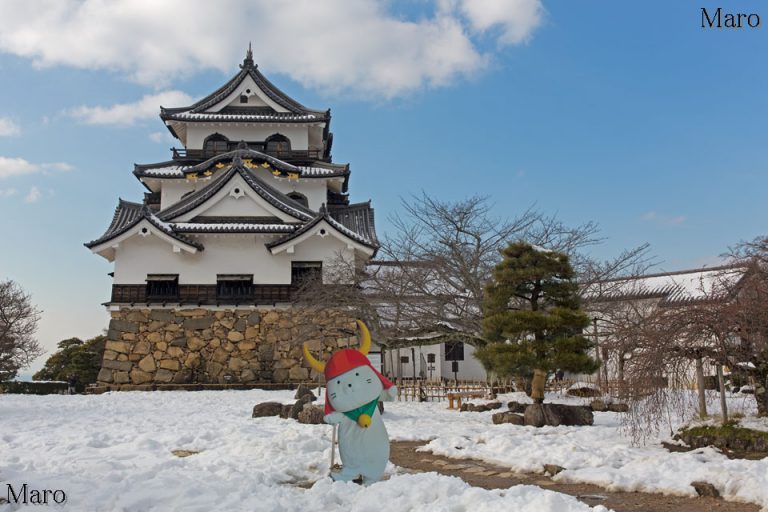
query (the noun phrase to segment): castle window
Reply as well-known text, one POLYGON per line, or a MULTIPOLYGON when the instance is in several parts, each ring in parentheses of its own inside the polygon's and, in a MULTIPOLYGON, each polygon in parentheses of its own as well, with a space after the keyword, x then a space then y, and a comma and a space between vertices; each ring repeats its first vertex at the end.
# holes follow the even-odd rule
POLYGON ((267 153, 280 155, 280 153, 287 152, 291 150, 291 146, 290 141, 287 137, 281 134, 274 134, 269 137, 265 140, 266 149, 267 153))
POLYGON ((307 262, 297 261, 292 263, 291 285, 296 286, 301 286, 313 281, 321 281, 322 277, 322 262, 307 262))
POLYGON ((148 300, 178 300, 179 294, 178 275, 152 274, 148 274, 146 282, 146 296, 148 300))
POLYGON ((298 192, 293 191, 295 192, 288 193, 287 196, 288 197, 301 204, 306 207, 308 207, 308 200, 306 196, 298 192))
POLYGON ((240 103, 248 103, 248 96, 245 94, 241 94, 240 97, 240 103))
POLYGON ((215 134, 211 135, 205 139, 203 148, 204 154, 210 156, 228 151, 229 145, 229 139, 223 135, 216 132, 215 134))
POLYGON ((221 274, 217 276, 217 285, 216 289, 217 299, 222 300, 249 300, 253 298, 253 275, 239 275, 221 274))

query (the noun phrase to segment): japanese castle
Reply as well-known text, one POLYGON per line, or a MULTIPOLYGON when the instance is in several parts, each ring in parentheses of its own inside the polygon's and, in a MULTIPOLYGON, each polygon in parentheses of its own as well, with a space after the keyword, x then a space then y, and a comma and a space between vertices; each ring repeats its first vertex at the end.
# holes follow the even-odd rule
POLYGON ((105 233, 85 246, 114 264, 112 295, 106 304, 112 318, 100 381, 109 384, 129 384, 271 380, 300 380, 309 376, 299 357, 275 349, 267 356, 261 342, 287 341, 285 333, 268 333, 270 323, 286 325, 285 313, 278 308, 290 302, 300 283, 310 275, 328 282, 332 263, 340 260, 359 268, 375 255, 378 245, 370 202, 350 203, 348 193, 350 165, 332 162, 331 110, 311 110, 289 97, 260 73, 250 47, 238 73, 219 89, 188 107, 160 108, 160 117, 183 148, 173 149, 170 161, 136 165, 133 173, 146 189, 142 201, 120 201, 105 233))

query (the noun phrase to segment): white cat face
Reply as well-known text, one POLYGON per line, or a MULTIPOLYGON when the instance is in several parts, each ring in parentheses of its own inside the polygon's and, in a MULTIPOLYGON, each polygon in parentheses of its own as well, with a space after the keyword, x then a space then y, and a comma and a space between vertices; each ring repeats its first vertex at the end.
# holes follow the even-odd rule
POLYGON ((371 368, 367 366, 360 366, 344 373, 332 379, 327 382, 327 397, 334 409, 340 412, 346 412, 362 406, 379 397, 383 389, 381 381, 371 368))

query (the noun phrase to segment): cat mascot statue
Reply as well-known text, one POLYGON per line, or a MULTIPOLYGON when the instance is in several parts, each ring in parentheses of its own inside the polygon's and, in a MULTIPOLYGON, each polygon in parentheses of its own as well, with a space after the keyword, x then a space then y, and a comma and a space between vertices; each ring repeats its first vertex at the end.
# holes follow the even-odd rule
POLYGON ((378 401, 392 401, 397 395, 397 388, 373 367, 367 357, 371 342, 370 334, 364 323, 358 320, 362 341, 359 349, 343 349, 334 353, 327 363, 320 362, 311 355, 305 342, 303 351, 305 358, 316 371, 324 373, 326 381, 325 423, 339 426, 339 450, 343 467, 340 472, 331 474, 333 479, 339 481, 351 481, 361 477, 364 484, 369 484, 382 479, 389 457, 389 437, 377 406, 378 401))

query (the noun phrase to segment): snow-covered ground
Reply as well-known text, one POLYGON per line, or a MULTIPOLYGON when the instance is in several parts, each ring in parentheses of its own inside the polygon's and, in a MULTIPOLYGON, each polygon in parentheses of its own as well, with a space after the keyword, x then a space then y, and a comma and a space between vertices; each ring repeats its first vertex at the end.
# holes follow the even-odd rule
MULTIPOLYGON (((64 489, 69 500, 60 510, 124 510, 129 511, 206 510, 464 510, 577 511, 594 510, 570 497, 530 486, 491 491, 470 487, 459 479, 433 474, 407 474, 391 466, 389 479, 369 487, 331 482, 326 477, 330 458, 330 425, 303 425, 291 420, 249 417, 253 404, 264 401, 292 402, 292 391, 115 392, 96 396, 38 396, 0 395, 0 497, 5 497, 7 483, 38 489, 64 489), (177 448, 201 452, 182 459, 170 453, 177 448), (318 481, 308 489, 297 485, 318 481)), ((768 505, 768 459, 760 461, 729 460, 712 448, 685 453, 670 453, 653 442, 644 447, 633 446, 621 429, 618 413, 596 413, 594 427, 525 427, 491 424, 491 413, 461 413, 447 410, 445 403, 387 403, 384 418, 392 440, 431 440, 425 450, 454 457, 475 457, 520 471, 541 471, 543 464, 556 464, 568 468, 557 479, 597 483, 611 488, 695 495, 689 482, 700 479, 715 484, 726 497, 768 505)), ((525 400, 524 396, 513 394, 499 398, 525 400)), ((14 506, 0 505, 0 511, 15 510, 14 506)))
MULTIPOLYGON (((404 474, 392 466, 389 479, 365 488, 352 483, 333 483, 326 478, 330 457, 330 425, 301 425, 293 420, 249 417, 254 403, 271 400, 292 402, 292 391, 246 391, 160 392, 129 392, 89 396, 40 396, 0 395, 0 497, 6 497, 9 482, 17 492, 25 482, 29 489, 61 489, 68 495, 65 505, 49 507, 53 510, 96 511, 298 511, 378 511, 382 510, 477 511, 513 510, 528 512, 606 511, 604 507, 591 508, 571 497, 531 486, 518 486, 505 490, 490 491, 468 486, 462 480, 435 474, 404 474), (195 450, 201 453, 180 459, 170 452, 177 449, 195 450), (318 480, 308 490, 295 485, 318 480)), ((391 404, 391 424, 398 437, 424 437, 419 404, 391 404), (423 434, 410 436, 410 429, 423 434)), ((435 405, 428 408, 444 418, 459 418, 435 405)), ((0 511, 25 509, 8 503, 0 506, 0 511)), ((41 506, 29 505, 26 510, 40 510, 41 506)))
MULTIPOLYGON (((554 478, 561 481, 592 483, 614 490, 641 491, 696 496, 690 482, 701 480, 714 484, 723 496, 731 500, 758 503, 768 510, 768 458, 760 460, 731 460, 715 449, 707 448, 681 453, 671 453, 660 445, 661 440, 670 440, 669 430, 663 431, 644 446, 634 446, 621 424, 621 415, 609 412, 595 412, 595 425, 591 427, 549 427, 537 428, 508 425, 490 425, 491 412, 479 413, 460 413, 458 419, 446 424, 438 420, 427 426, 425 432, 433 431, 432 440, 423 450, 450 457, 472 457, 505 466, 518 471, 531 472, 542 471, 544 464, 557 464, 567 469, 554 478)), ((409 421, 394 421, 389 417, 390 431, 396 439, 414 439, 418 437, 407 425, 409 421)), ((730 412, 753 413, 754 400, 750 397, 733 396, 729 401, 730 412)), ((549 395, 548 401, 576 404, 587 404, 590 400, 549 395)), ((525 402, 530 401, 523 393, 499 396, 504 403, 510 399, 525 402)), ((414 410, 399 404, 392 408, 396 416, 411 415, 414 410)), ((441 404, 427 404, 435 410, 435 418, 440 416, 441 404)), ((716 413, 715 400, 711 400, 709 410, 716 413)), ((683 422, 681 418, 672 422, 674 429, 683 422)), ((755 422, 743 421, 745 426, 755 422)))

